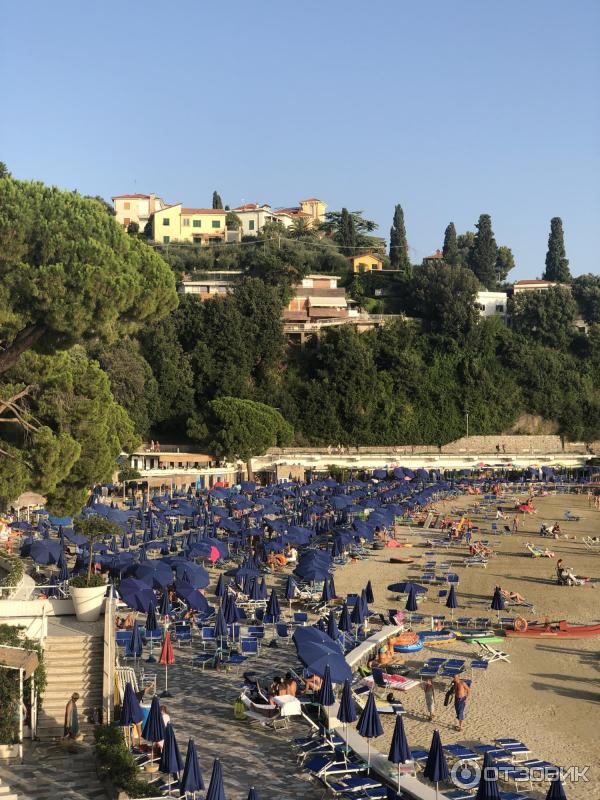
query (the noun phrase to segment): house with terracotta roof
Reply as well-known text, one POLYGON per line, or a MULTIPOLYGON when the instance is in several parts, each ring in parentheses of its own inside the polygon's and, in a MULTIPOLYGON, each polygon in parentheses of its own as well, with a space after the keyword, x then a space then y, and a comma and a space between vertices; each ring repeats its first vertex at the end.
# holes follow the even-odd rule
POLYGON ((423 258, 423 264, 426 265, 435 265, 435 264, 439 265, 444 263, 444 259, 443 252, 438 249, 431 255, 423 258))
POLYGON ((154 242, 165 244, 181 242, 203 245, 223 242, 226 238, 226 211, 221 209, 183 207, 181 202, 156 211, 152 218, 152 238, 154 242))
POLYGON ((513 293, 516 294, 527 291, 546 291, 551 288, 556 286, 560 286, 562 284, 550 281, 538 279, 527 279, 516 281, 513 285, 513 293))
POLYGON ((384 264, 383 260, 376 254, 372 252, 368 252, 361 255, 350 256, 349 259, 351 269, 353 273, 369 273, 373 271, 379 271, 383 270, 384 264))
POLYGON ((155 194, 138 194, 126 194, 112 197, 113 205, 115 211, 116 219, 120 224, 126 227, 132 222, 138 223, 141 232, 147 223, 152 214, 166 206, 163 200, 155 194))

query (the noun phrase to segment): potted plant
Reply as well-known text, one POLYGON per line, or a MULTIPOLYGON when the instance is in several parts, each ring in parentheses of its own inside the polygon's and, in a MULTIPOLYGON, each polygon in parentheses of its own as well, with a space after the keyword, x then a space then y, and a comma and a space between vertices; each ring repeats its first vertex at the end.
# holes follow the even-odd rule
POLYGON ((98 516, 77 519, 74 526, 77 533, 86 536, 88 541, 89 555, 87 573, 76 576, 69 581, 70 594, 73 601, 76 616, 79 621, 94 622, 98 620, 102 609, 106 587, 106 582, 103 576, 92 574, 93 556, 94 552, 93 547, 95 543, 113 535, 120 535, 120 528, 115 523, 98 516))

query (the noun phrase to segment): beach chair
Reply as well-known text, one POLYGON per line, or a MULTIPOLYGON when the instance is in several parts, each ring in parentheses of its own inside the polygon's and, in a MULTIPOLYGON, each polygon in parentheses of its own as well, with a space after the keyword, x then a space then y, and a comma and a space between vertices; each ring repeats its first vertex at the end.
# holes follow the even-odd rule
POLYGON ((473 673, 475 669, 483 671, 487 670, 488 666, 489 666, 489 662, 483 659, 475 659, 470 662, 471 673, 471 677, 473 677, 473 673))
POLYGON ((293 616, 292 623, 297 626, 304 626, 308 624, 308 616, 307 612, 294 612, 293 616))
POLYGON ((321 778, 326 777, 337 777, 360 773, 366 773, 367 765, 360 759, 352 754, 345 758, 335 752, 329 755, 315 754, 308 758, 303 764, 303 768, 310 772, 313 777, 321 778))
POLYGON ((583 542, 587 549, 595 551, 600 550, 600 539, 594 539, 588 535, 587 537, 583 537, 583 542))
POLYGON ((482 556, 471 556, 465 558, 463 562, 464 566, 469 567, 481 567, 486 568, 488 562, 486 558, 482 556))
POLYGON ((327 781, 327 776, 323 776, 323 781, 328 790, 335 796, 339 797, 347 793, 353 794, 373 789, 381 789, 382 785, 380 782, 367 776, 356 775, 337 781, 331 782, 327 781))
POLYGON ((469 760, 476 761, 482 758, 482 756, 471 749, 471 748, 458 744, 443 745, 443 749, 446 755, 452 759, 461 760, 469 760))
POLYGON ((258 655, 258 640, 251 637, 246 637, 241 639, 240 644, 240 652, 230 652, 227 664, 236 668, 239 674, 241 667, 248 659, 251 655, 258 655))
POLYGON ((564 517, 565 521, 569 521, 569 522, 573 521, 577 522, 581 520, 579 516, 574 516, 569 509, 564 512, 564 517))
POLYGON ((485 660, 489 663, 494 663, 497 661, 505 661, 510 664, 510 659, 508 654, 496 649, 483 641, 479 641, 479 646, 482 651, 481 660, 485 660))
POLYGON ((287 642, 291 641, 290 633, 289 631, 289 627, 287 623, 276 623, 275 628, 278 640, 282 640, 287 642))
POLYGON ((191 647, 192 641, 192 630, 190 625, 186 623, 177 623, 175 626, 174 637, 177 645, 181 647, 185 644, 189 644, 191 647))
POLYGON ((208 645, 216 645, 216 640, 213 626, 202 626, 200 629, 201 638, 201 642, 204 650, 206 650, 208 645))

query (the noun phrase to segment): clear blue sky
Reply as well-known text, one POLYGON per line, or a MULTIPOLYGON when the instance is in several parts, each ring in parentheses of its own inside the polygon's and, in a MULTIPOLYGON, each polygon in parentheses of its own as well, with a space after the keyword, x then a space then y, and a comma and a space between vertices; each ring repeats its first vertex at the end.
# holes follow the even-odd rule
POLYGON ((0 29, 0 69, 3 77, 0 122, 0 155, 17 178, 32 178, 108 198, 117 193, 155 191, 167 201, 207 206, 216 187, 231 206, 244 200, 291 206, 304 197, 319 196, 332 208, 360 209, 379 223, 381 235, 388 236, 394 203, 402 203, 415 262, 441 245, 444 228, 453 219, 459 232, 472 228, 480 213, 490 213, 498 243, 512 246, 518 264, 512 278, 541 275, 551 216, 562 216, 572 272, 599 272, 600 202, 600 4, 595 0, 503 0, 499 3, 470 0, 307 0, 302 3, 273 2, 131 1, 30 0, 4 4, 0 29))

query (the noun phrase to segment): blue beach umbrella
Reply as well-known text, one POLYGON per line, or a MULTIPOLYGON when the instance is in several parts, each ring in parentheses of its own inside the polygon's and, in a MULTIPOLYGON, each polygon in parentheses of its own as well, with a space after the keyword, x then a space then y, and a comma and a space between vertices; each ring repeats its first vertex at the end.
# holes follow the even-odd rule
POLYGON ((218 610, 214 626, 214 632, 215 638, 220 640, 227 639, 228 635, 228 630, 226 621, 223 613, 223 609, 220 607, 218 610))
POLYGON ((481 775, 476 795, 474 800, 500 800, 500 795, 497 782, 497 772, 494 768, 494 764, 490 753, 486 752, 484 758, 481 775))
POLYGON ((266 614, 270 617, 273 622, 277 622, 280 618, 281 614, 278 598, 274 588, 273 588, 270 595, 266 610, 266 614))
POLYGON ((171 776, 177 778, 184 766, 177 743, 172 724, 168 723, 165 729, 165 735, 159 763, 159 771, 168 775, 168 794, 170 794, 171 786, 171 776))
POLYGON ((64 583, 68 581, 70 576, 69 570, 67 566, 66 560, 64 555, 64 551, 62 551, 58 562, 59 569, 58 578, 59 582, 64 583))
POLYGON ((436 784, 436 798, 438 794, 438 784, 448 780, 450 775, 443 749, 440 735, 438 730, 434 730, 431 744, 428 755, 423 774, 425 778, 436 784))
POLYGON ((374 601, 374 597, 371 580, 369 580, 366 586, 365 591, 365 595, 367 603, 372 604, 374 601))
POLYGON ((227 592, 226 588, 223 574, 221 573, 218 579, 215 590, 215 595, 220 598, 227 592))
POLYGON ((346 602, 344 602, 342 608, 338 622, 338 626, 341 631, 345 633, 350 633, 352 630, 352 624, 348 607, 346 602))
POLYGON ((120 582, 118 590, 120 596, 127 606, 135 610, 147 613, 151 605, 156 604, 156 598, 152 589, 145 583, 135 578, 126 578, 120 582))
POLYGON ((329 578, 325 578, 323 583, 323 587, 321 596, 320 601, 322 604, 326 604, 331 601, 333 596, 331 592, 330 582, 329 578))
POLYGON ((389 591, 394 592, 400 594, 409 594, 413 587, 415 591, 418 594, 427 592, 427 589, 421 585, 407 581, 392 584, 387 587, 389 591))
POLYGON ((405 609, 409 612, 409 621, 411 620, 411 616, 412 612, 417 611, 418 605, 417 607, 416 592, 412 588, 408 595, 407 600, 405 605, 405 609))
POLYGON ((492 599, 491 605, 491 609, 497 611, 497 618, 499 621, 499 615, 500 611, 504 610, 505 606, 505 602, 501 592, 501 588, 496 585, 492 599))
POLYGON ((260 594, 260 585, 256 578, 252 578, 250 582, 249 593, 249 598, 254 601, 257 601, 261 599, 260 594))
POLYGON ((458 604, 457 602, 456 593, 454 585, 452 585, 449 591, 446 601, 446 605, 451 611, 451 618, 453 621, 453 614, 455 607, 456 609, 458 604))
POLYGON ((307 665, 307 672, 323 678, 327 667, 330 669, 332 682, 337 683, 342 683, 353 675, 350 667, 342 654, 331 650, 321 645, 316 645, 312 647, 313 654, 313 658, 307 665), (315 652, 320 650, 320 653, 315 652))
POLYGON ((125 654, 126 657, 132 657, 135 659, 140 658, 142 654, 143 644, 138 621, 135 619, 129 640, 126 645, 125 654))
POLYGON ((383 735, 383 730, 377 709, 373 692, 371 691, 357 723, 357 730, 362 737, 367 739, 368 745, 368 765, 370 768, 370 761, 371 739, 383 735))
POLYGON ((412 761, 413 757, 406 737, 402 715, 396 715, 395 726, 388 756, 388 760, 392 763, 398 765, 398 790, 400 790, 400 776, 401 764, 412 761))
MULTIPOLYGON (((149 608, 146 620, 146 633, 153 633, 158 630, 158 626, 156 618, 155 608, 154 604, 149 608)), ((150 643, 150 653, 147 662, 150 663, 155 663, 156 659, 153 655, 153 635, 149 637, 150 643)))
POLYGON ((188 744, 186 758, 182 777, 180 783, 180 796, 187 796, 189 792, 194 795, 205 788, 198 760, 197 752, 194 741, 190 737, 188 744))
POLYGON ((260 595, 259 599, 264 600, 266 600, 268 595, 267 593, 267 589, 266 582, 265 578, 263 577, 260 584, 260 595))
POLYGON ((164 740, 165 736, 165 727, 160 710, 160 704, 158 696, 154 696, 152 700, 151 708, 142 730, 142 737, 147 741, 152 743, 151 761, 153 761, 154 755, 154 743, 164 740))
POLYGON ((566 796, 561 779, 559 773, 553 779, 551 783, 545 800, 567 800, 566 796))
POLYGON ((119 725, 128 728, 141 722, 143 718, 143 714, 136 696, 130 683, 128 682, 125 687, 121 709, 119 725))
POLYGON ((233 597, 227 596, 224 604, 223 611, 223 615, 227 624, 234 624, 241 619, 241 615, 233 597))
POLYGON ((352 697, 351 684, 351 680, 347 679, 344 682, 337 716, 339 720, 344 726, 344 738, 347 738, 347 724, 356 721, 357 717, 356 709, 354 701, 352 697))
POLYGON ((359 626, 363 623, 365 618, 364 613, 364 608, 362 603, 359 598, 354 605, 352 612, 350 616, 350 620, 354 625, 359 626))
POLYGON ((317 696, 317 702, 323 706, 332 706, 335 702, 335 695, 334 695, 331 677, 331 670, 328 664, 325 670, 325 674, 317 696))
POLYGON ((159 614, 164 617, 170 617, 172 613, 172 610, 170 602, 168 590, 164 589, 159 606, 159 614))
POLYGON ((249 791, 247 800, 259 800, 258 794, 256 792, 254 787, 251 787, 249 791))
POLYGON ((327 624, 327 633, 330 638, 336 642, 339 637, 339 631, 335 617, 333 609, 329 612, 327 624))
POLYGON ((205 800, 226 800, 225 798, 223 782, 223 774, 220 759, 215 759, 213 763, 213 767, 209 786, 205 800))

